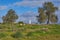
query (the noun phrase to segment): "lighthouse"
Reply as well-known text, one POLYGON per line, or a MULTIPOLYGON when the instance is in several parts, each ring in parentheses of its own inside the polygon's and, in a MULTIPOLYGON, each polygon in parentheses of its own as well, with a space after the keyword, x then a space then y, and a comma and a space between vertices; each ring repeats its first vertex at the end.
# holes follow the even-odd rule
POLYGON ((31 20, 29 20, 29 24, 31 24, 31 20))

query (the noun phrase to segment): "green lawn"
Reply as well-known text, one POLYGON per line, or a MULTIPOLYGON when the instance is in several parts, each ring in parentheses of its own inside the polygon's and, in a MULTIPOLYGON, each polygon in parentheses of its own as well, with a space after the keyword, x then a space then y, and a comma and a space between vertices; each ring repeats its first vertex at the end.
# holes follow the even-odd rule
POLYGON ((44 24, 39 25, 35 24, 27 24, 23 25, 17 24, 0 24, 0 40, 60 40, 60 25, 56 24, 48 24, 50 25, 44 24))

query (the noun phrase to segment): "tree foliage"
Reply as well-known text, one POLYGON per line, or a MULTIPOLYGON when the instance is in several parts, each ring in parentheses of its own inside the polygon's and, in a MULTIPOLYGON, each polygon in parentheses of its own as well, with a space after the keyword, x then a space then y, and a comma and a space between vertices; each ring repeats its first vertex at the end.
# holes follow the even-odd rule
POLYGON ((48 3, 45 2, 43 6, 43 8, 38 8, 39 15, 38 16, 38 22, 40 22, 41 23, 46 21, 47 19, 47 24, 49 24, 49 22, 53 22, 51 23, 55 22, 54 23, 58 21, 58 17, 56 16, 54 12, 57 10, 58 10, 58 8, 54 6, 55 5, 51 2, 46 2, 48 3))
POLYGON ((3 23, 11 23, 16 21, 17 18, 18 20, 18 15, 16 15, 15 11, 12 9, 10 9, 6 15, 2 17, 3 21, 3 23))

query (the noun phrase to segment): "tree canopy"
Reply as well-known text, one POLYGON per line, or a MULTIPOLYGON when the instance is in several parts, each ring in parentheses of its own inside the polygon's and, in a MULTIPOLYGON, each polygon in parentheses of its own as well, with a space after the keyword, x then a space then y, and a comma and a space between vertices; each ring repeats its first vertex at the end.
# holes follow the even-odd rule
POLYGON ((47 19, 47 23, 48 25, 50 21, 51 22, 54 23, 58 21, 58 17, 55 15, 55 11, 59 9, 58 8, 54 6, 55 5, 51 2, 46 2, 43 4, 43 8, 40 8, 39 6, 38 11, 39 15, 38 16, 38 22, 42 23, 46 21, 47 19))
POLYGON ((3 21, 3 23, 10 23, 14 22, 18 19, 18 15, 16 13, 13 9, 10 9, 6 15, 2 17, 3 21))

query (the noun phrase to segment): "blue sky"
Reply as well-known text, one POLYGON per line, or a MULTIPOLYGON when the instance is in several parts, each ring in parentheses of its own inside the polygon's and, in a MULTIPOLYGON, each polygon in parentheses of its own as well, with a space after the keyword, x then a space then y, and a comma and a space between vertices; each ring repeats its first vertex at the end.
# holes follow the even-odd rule
POLYGON ((24 22, 29 20, 30 19, 33 21, 31 22, 36 22, 36 17, 34 16, 38 15, 38 7, 42 7, 43 3, 46 2, 53 2, 54 5, 59 8, 58 12, 57 10, 56 13, 56 15, 58 15, 59 21, 57 22, 60 22, 60 18, 59 17, 60 17, 60 0, 0 0, 0 22, 2 22, 2 21, 1 17, 5 15, 7 14, 5 13, 7 13, 9 9, 11 9, 15 10, 16 13, 19 17, 20 18, 16 21, 24 21, 24 22))

